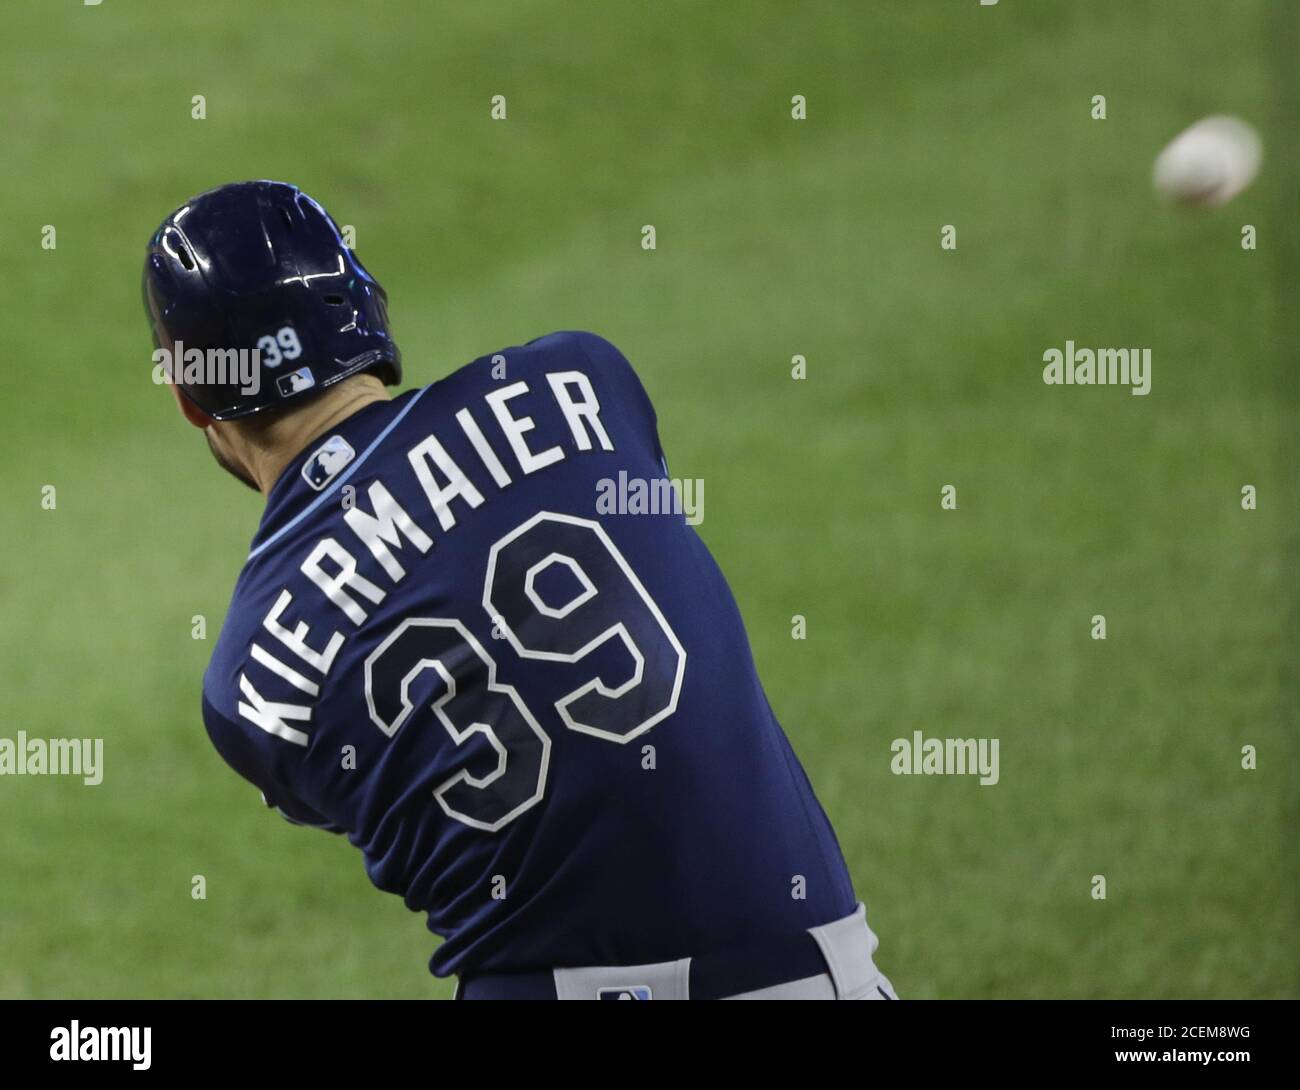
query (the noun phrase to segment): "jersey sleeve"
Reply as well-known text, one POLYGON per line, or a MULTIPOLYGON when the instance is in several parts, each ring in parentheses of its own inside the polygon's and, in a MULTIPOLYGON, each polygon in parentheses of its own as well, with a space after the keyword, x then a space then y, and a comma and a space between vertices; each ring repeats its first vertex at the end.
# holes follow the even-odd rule
POLYGON ((653 440, 656 459, 667 474, 668 470, 657 426, 657 413, 640 379, 632 365, 616 346, 598 335, 587 332, 576 333, 576 340, 594 371, 609 371, 620 375, 631 389, 645 424, 653 440))
POLYGON ((295 798, 290 790, 275 777, 264 765, 257 750, 248 739, 243 729, 224 716, 214 707, 205 694, 201 703, 205 728, 212 743, 229 766, 243 778, 261 791, 263 802, 291 823, 338 833, 346 832, 295 798))

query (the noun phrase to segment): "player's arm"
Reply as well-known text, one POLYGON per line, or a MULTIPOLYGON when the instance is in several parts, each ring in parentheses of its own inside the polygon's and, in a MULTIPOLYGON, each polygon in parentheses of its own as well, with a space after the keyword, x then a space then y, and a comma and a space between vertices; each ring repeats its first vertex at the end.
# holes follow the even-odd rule
POLYGON ((260 754, 241 727, 224 716, 212 705, 205 695, 203 699, 203 718, 209 738, 228 765, 242 777, 260 790, 263 802, 292 824, 306 826, 340 834, 346 832, 295 798, 292 792, 266 768, 260 754))

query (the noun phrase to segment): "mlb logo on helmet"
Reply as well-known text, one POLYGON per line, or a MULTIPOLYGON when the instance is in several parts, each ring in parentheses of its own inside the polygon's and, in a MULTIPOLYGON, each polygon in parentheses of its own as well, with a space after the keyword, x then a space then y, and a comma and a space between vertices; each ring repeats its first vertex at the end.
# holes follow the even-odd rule
POLYGON ((306 367, 282 376, 277 381, 277 387, 282 397, 289 397, 313 386, 315 381, 310 368, 306 367))
POLYGON ((322 489, 345 467, 355 459, 355 449, 341 436, 336 435, 330 437, 308 457, 301 470, 303 478, 310 487, 318 491, 322 489))
POLYGON ((652 1000, 652 991, 649 986, 639 985, 621 987, 608 987, 597 989, 597 1000, 652 1000))

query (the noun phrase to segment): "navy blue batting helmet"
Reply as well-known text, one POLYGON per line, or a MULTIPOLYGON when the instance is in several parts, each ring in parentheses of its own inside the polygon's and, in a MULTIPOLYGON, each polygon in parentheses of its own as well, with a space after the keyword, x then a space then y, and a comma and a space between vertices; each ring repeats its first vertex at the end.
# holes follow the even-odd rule
POLYGON ((149 242, 141 287, 157 345, 175 352, 169 375, 187 397, 213 419, 230 420, 284 405, 362 371, 375 371, 387 385, 401 382, 400 353, 388 330, 387 295, 345 244, 337 225, 319 204, 292 185, 270 180, 228 184, 193 197, 166 218, 149 242), (230 352, 247 352, 258 360, 253 382, 234 367, 210 369, 186 366, 196 348, 204 358, 234 359, 230 352))

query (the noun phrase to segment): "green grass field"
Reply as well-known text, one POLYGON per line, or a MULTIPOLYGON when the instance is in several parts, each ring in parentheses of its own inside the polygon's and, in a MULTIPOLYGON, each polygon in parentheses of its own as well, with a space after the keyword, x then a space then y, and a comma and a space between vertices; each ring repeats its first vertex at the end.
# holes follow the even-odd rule
POLYGON ((187 195, 229 180, 268 176, 299 183, 357 231, 357 252, 387 288, 410 385, 432 381, 479 354, 560 328, 592 328, 623 347, 651 392, 674 473, 707 481, 704 536, 733 583, 770 697, 828 810, 881 940, 878 960, 905 997, 1224 997, 1300 995, 1297 756, 1296 427, 1297 6, 1253 0, 1018 2, 612 2, 163 4, 7 1, 0 12, 0 254, 4 254, 0 735, 103 737, 104 784, 45 777, 0 777, 0 997, 449 996, 424 967, 434 939, 397 899, 373 891, 347 842, 280 822, 211 750, 199 718, 199 681, 261 506, 221 473, 150 374, 138 275, 147 236, 187 195), (1232 112, 1261 128, 1268 160, 1256 186, 1219 212, 1191 215, 1160 206, 1148 184, 1153 155, 1192 120, 1232 112), (1153 392, 1043 385, 1042 352, 1065 343, 1152 348, 1153 392), (1000 738, 1001 782, 890 774, 890 741, 912 734, 1000 738), (939 509, 943 485, 958 487, 958 510, 939 509), (190 639, 193 615, 208 617, 208 640, 190 639), (1106 615, 1108 639, 1089 638, 1093 614, 1106 615), (656 225, 658 250, 640 248, 642 225, 656 225), (1241 249, 1242 225, 1257 226, 1258 250, 1241 249), (489 119, 495 94, 507 96, 508 120, 489 119), (807 617, 807 640, 791 640, 792 615, 807 617), (1258 510, 1242 511, 1244 484, 1258 488, 1258 510), (957 227, 957 250, 939 247, 943 225, 957 227), (807 96, 807 120, 790 118, 794 94, 807 96), (793 355, 807 357, 807 380, 790 378, 793 355), (1242 746, 1257 747, 1258 768, 1241 769, 1242 746))

